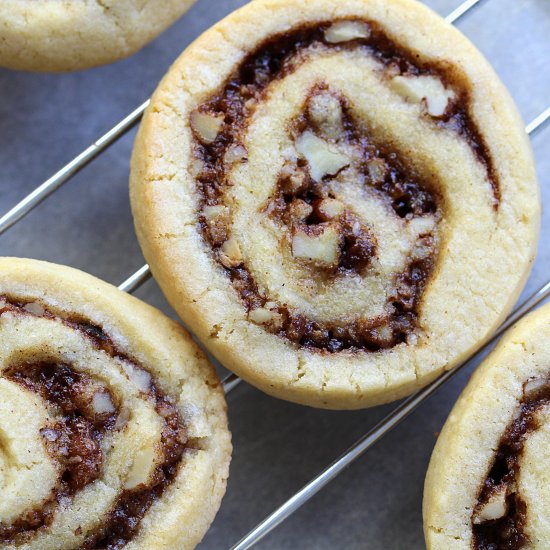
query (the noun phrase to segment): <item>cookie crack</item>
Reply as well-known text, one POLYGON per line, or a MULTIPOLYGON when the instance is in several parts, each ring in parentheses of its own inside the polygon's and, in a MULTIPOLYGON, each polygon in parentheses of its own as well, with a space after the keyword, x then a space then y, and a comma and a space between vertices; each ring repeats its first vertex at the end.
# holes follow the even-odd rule
POLYGON ((111 7, 107 4, 105 0, 95 0, 96 4, 102 11, 105 16, 110 19, 119 31, 119 35, 122 41, 125 48, 128 48, 129 44, 127 35, 126 34, 126 29, 121 24, 117 15, 111 11, 111 7))

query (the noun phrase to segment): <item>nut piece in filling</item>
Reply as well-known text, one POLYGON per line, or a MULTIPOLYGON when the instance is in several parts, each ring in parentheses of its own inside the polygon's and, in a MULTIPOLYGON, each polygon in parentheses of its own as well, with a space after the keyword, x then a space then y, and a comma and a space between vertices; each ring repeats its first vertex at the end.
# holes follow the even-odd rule
POLYGON ((369 26, 365 23, 357 21, 340 21, 331 25, 325 32, 325 40, 329 43, 337 43, 346 42, 360 38, 364 39, 369 38, 370 34, 369 26))
POLYGON ((201 141, 206 144, 210 144, 215 141, 222 128, 224 119, 224 115, 216 115, 205 113, 198 111, 194 111, 191 116, 190 121, 191 126, 201 141))
POLYGON ((479 505, 477 510, 473 516, 473 523, 479 525, 489 521, 497 520, 503 517, 507 514, 508 507, 506 499, 507 495, 507 488, 505 484, 495 487, 494 491, 489 494, 484 502, 479 505))
POLYGON ((243 259, 241 250, 240 246, 235 238, 230 238, 224 242, 220 249, 219 258, 221 263, 227 268, 236 267, 241 264, 243 259))
POLYGON ((345 166, 349 164, 350 158, 341 153, 329 144, 311 132, 307 131, 296 142, 297 151, 307 160, 312 178, 316 181, 321 181, 326 175, 334 175, 345 166))
POLYGON ((331 224, 323 223, 325 224, 318 224, 310 228, 309 226, 295 227, 292 239, 292 253, 295 258, 306 260, 322 267, 335 268, 339 262, 339 235, 336 227, 331 224))
POLYGON ((399 75, 392 78, 390 84, 392 89, 402 96, 405 99, 414 103, 420 103, 425 102, 427 112, 434 117, 440 117, 445 114, 450 101, 455 98, 454 92, 445 88, 439 78, 432 76, 401 76, 399 75))

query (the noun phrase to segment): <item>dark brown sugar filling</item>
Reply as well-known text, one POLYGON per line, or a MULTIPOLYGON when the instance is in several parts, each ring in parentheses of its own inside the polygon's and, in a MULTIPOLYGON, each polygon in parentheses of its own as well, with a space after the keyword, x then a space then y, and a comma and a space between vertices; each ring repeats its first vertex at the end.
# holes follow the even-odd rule
MULTIPOLYGON (((485 168, 493 190, 494 204, 498 207, 500 191, 491 156, 482 136, 470 115, 470 97, 466 79, 451 64, 421 62, 418 56, 393 42, 378 24, 369 21, 370 36, 334 45, 325 40, 325 32, 332 22, 311 25, 304 25, 268 40, 245 58, 223 88, 199 107, 198 112, 223 118, 223 125, 213 143, 196 140, 195 153, 202 166, 196 175, 200 201, 200 224, 203 235, 213 249, 216 259, 220 260, 220 248, 230 235, 229 224, 207 221, 203 213, 205 207, 221 205, 228 180, 226 153, 239 146, 245 163, 247 157, 241 142, 251 116, 271 83, 293 72, 312 51, 340 51, 360 49, 403 75, 436 75, 458 95, 442 116, 434 119, 434 124, 451 129, 463 137, 485 168)), ((420 298, 433 269, 437 245, 436 236, 430 232, 421 236, 421 245, 430 253, 420 259, 413 258, 394 281, 395 292, 388 299, 387 314, 377 318, 363 318, 323 323, 308 318, 284 304, 274 304, 266 291, 260 288, 244 262, 220 261, 249 311, 268 307, 274 321, 264 323, 265 328, 297 344, 324 351, 337 352, 345 349, 374 351, 392 347, 403 342, 418 326, 420 298)), ((315 233, 323 230, 328 223, 336 223, 339 233, 340 263, 330 269, 318 269, 315 276, 326 278, 365 273, 377 252, 377 242, 371 230, 348 209, 335 222, 324 220, 316 206, 320 200, 331 196, 326 183, 332 178, 327 176, 320 182, 314 182, 301 160, 294 169, 305 174, 303 185, 289 192, 288 177, 281 173, 271 203, 264 206, 267 213, 288 229, 315 233), (292 221, 293 208, 302 201, 314 209, 298 228, 292 221)), ((362 150, 361 184, 382 196, 398 216, 408 219, 430 213, 440 217, 436 182, 424 181, 397 152, 361 132, 343 98, 339 98, 343 112, 344 133, 341 138, 362 150), (374 181, 368 166, 370 160, 382 163, 383 177, 374 181)), ((318 132, 308 113, 306 100, 303 115, 289 131, 311 129, 318 132)), ((312 94, 328 89, 322 82, 312 94)))
MULTIPOLYGON (((53 522, 57 510, 79 491, 102 476, 104 459, 101 443, 107 433, 122 428, 117 426, 121 405, 105 386, 84 373, 78 372, 68 365, 51 362, 15 364, 3 372, 2 376, 41 396, 55 412, 55 421, 41 429, 41 434, 49 454, 61 467, 60 479, 51 496, 40 508, 29 510, 10 525, 0 525, 0 542, 20 544, 30 540, 53 522), (113 412, 98 413, 93 404, 93 396, 98 393, 103 394, 112 403, 113 412)), ((116 498, 110 511, 99 529, 86 535, 82 550, 106 549, 111 550, 122 548, 136 535, 142 519, 154 502, 159 498, 175 479, 188 442, 185 427, 174 403, 152 380, 144 397, 154 403, 156 412, 162 417, 164 425, 161 437, 162 460, 147 483, 139 485, 134 489, 122 491, 116 498)), ((120 352, 109 336, 99 327, 80 319, 63 318, 47 310, 43 305, 39 306, 39 313, 32 313, 25 309, 25 302, 2 296, 0 300, 0 315, 8 312, 18 315, 31 315, 59 321, 82 333, 97 348, 127 363, 134 369, 142 369, 131 358, 120 352)))
POLYGON ((546 380, 537 389, 524 394, 519 406, 519 411, 514 420, 510 423, 501 439, 489 472, 480 490, 472 518, 472 527, 475 550, 517 550, 527 546, 529 539, 525 532, 527 513, 527 506, 521 495, 517 484, 525 442, 528 436, 540 427, 540 411, 550 403, 550 380, 546 380), (504 487, 506 492, 506 512, 501 518, 475 523, 473 519, 479 511, 499 489, 504 487))
MULTIPOLYGON (((399 217, 409 219, 427 214, 436 214, 438 196, 428 187, 421 184, 394 152, 385 150, 357 130, 358 125, 355 121, 344 97, 334 92, 325 84, 319 84, 311 90, 302 110, 303 114, 292 123, 290 131, 294 139, 308 131, 321 136, 324 132, 311 114, 311 102, 322 94, 329 96, 339 103, 342 115, 342 130, 340 141, 360 151, 361 163, 358 175, 360 185, 371 188, 386 201, 388 205, 399 217)), ((303 159, 298 159, 294 165, 286 163, 279 177, 274 194, 264 209, 271 217, 287 228, 297 224, 311 228, 335 220, 343 237, 340 246, 340 263, 333 269, 334 274, 360 273, 369 265, 371 257, 376 255, 376 240, 369 227, 347 208, 339 215, 334 218, 323 211, 323 200, 336 198, 325 178, 320 183, 313 179, 303 159), (304 204, 309 205, 312 211, 305 217, 299 215, 304 204)), ((434 238, 431 233, 425 237, 434 238)))
POLYGON ((23 534, 34 531, 52 522, 59 502, 71 496, 99 477, 102 469, 103 455, 100 444, 106 432, 112 430, 117 416, 117 411, 110 414, 96 414, 91 405, 93 394, 98 390, 111 398, 110 393, 104 388, 98 388, 96 383, 88 376, 78 373, 66 365, 43 363, 28 363, 4 370, 3 377, 14 382, 39 395, 57 410, 58 416, 54 423, 43 428, 40 432, 50 455, 61 465, 62 474, 54 495, 39 509, 28 511, 9 526, 0 525, 0 540, 5 542, 20 539, 23 534))

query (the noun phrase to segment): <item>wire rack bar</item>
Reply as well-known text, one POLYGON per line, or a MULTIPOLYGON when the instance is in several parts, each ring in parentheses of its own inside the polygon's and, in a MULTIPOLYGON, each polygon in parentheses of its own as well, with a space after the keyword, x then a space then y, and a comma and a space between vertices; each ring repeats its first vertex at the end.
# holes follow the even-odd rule
POLYGON ((132 293, 142 286, 145 282, 151 278, 151 272, 148 265, 144 265, 133 274, 121 284, 120 284, 118 288, 123 291, 128 293, 132 293))
MULTIPOLYGON (((125 285, 134 279, 138 281, 137 286, 127 292, 134 292, 138 288, 152 276, 149 265, 145 263, 145 265, 138 269, 123 285, 125 285)), ((126 290, 120 287, 122 290, 126 290)))
POLYGON ((464 15, 471 10, 476 6, 480 4, 482 0, 466 0, 448 15, 444 18, 447 22, 453 24, 464 15))
POLYGON ((147 100, 67 164, 33 191, 4 215, 0 219, 0 235, 19 221, 75 175, 111 145, 119 139, 138 123, 150 102, 147 100))
POLYGON ((236 375, 232 373, 228 375, 227 375, 225 379, 222 381, 222 385, 226 394, 226 395, 239 385, 242 381, 243 380, 236 375))
MULTIPOLYGON (((419 406, 462 369, 477 357, 514 324, 539 304, 550 297, 550 280, 540 288, 514 310, 494 334, 486 339, 474 354, 461 364, 446 372, 428 385, 411 395, 386 416, 338 458, 259 524, 236 544, 230 550, 245 550, 252 547, 284 521, 315 495, 346 468, 366 452, 378 441, 412 413, 419 406)), ((543 127, 550 118, 550 106, 526 126, 526 131, 530 136, 543 127)))
POLYGON ((532 137, 537 131, 543 127, 550 117, 550 107, 548 107, 539 115, 532 121, 526 126, 526 133, 532 137))

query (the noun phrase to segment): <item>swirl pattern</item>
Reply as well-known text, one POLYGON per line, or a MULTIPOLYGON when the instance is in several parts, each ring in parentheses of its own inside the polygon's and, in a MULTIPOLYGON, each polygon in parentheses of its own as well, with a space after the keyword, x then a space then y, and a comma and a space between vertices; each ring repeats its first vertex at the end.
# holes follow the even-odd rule
POLYGON ((157 312, 89 276, 47 264, 18 260, 1 260, 0 333, 3 339, 0 354, 0 483, 3 498, 0 504, 0 547, 53 549, 144 548, 194 547, 211 519, 223 492, 230 449, 225 423, 223 401, 218 381, 200 352, 174 325, 157 312), (105 326, 111 314, 98 314, 104 304, 88 303, 83 310, 73 308, 79 292, 92 298, 102 292, 106 301, 116 300, 123 314, 144 318, 138 330, 151 331, 144 338, 157 337, 159 360, 153 361, 156 346, 133 348, 129 342, 136 339, 132 331, 119 333, 121 326, 105 326), (173 509, 187 499, 203 509, 204 518, 195 519, 188 506, 173 509), (173 363, 174 372, 163 371, 166 351, 183 355, 173 363), (43 281, 55 277, 70 288, 69 292, 48 288, 43 281), (205 382, 213 387, 203 394, 191 395, 181 384, 200 388, 205 382), (197 531, 182 537, 182 527, 175 527, 176 521, 197 531), (206 498, 201 490, 193 494, 196 483, 207 483, 206 498), (96 288, 91 291, 81 291, 86 282, 96 288), (202 401, 210 393, 211 405, 202 401), (72 300, 68 303, 59 303, 61 297, 72 300), (26 276, 12 276, 25 270, 26 276), (214 475, 210 468, 220 468, 214 475))
POLYGON ((478 369, 455 406, 437 442, 426 479, 424 506, 424 522, 427 545, 430 549, 457 548, 494 549, 546 548, 550 542, 550 534, 546 520, 550 496, 547 491, 548 445, 550 398, 549 352, 547 344, 550 333, 550 309, 547 305, 518 324, 499 344, 497 348, 478 369))
MULTIPOLYGON (((471 315, 477 294, 491 296, 485 307, 489 316, 478 329, 483 333, 501 316, 522 283, 524 273, 505 288, 481 271, 478 259, 485 255, 509 273, 507 239, 522 241, 523 250, 513 252, 525 271, 532 258, 539 204, 524 193, 524 179, 497 165, 509 153, 489 127, 483 93, 505 98, 500 118, 516 125, 514 158, 529 175, 529 186, 536 187, 531 160, 513 109, 484 61, 462 37, 410 0, 396 2, 396 14, 387 14, 380 2, 349 1, 337 9, 322 0, 297 8, 288 2, 263 0, 241 10, 211 30, 210 38, 225 37, 213 55, 205 37, 185 52, 158 91, 138 138, 133 162, 132 199, 139 238, 156 277, 180 314, 231 368, 273 394, 302 393, 308 383, 318 393, 329 387, 340 364, 350 368, 345 375, 356 403, 372 403, 373 393, 403 394, 475 344, 479 334, 458 335, 460 328, 442 302, 450 289, 460 296, 459 317, 471 315), (247 355, 253 341, 283 358, 296 354, 286 376, 261 373, 233 348, 244 343, 247 355), (445 351, 423 371, 414 355, 442 330, 463 341, 458 351, 445 351), (438 30, 438 47, 447 37, 458 49, 458 55, 448 47, 436 54, 434 44, 403 27, 422 18, 425 31, 438 30), (187 72, 206 62, 195 83, 187 83, 187 72), (367 375, 357 375, 356 366, 376 364, 367 375), (182 144, 183 156, 167 142, 173 139, 182 144), (491 235, 496 246, 488 247, 481 234, 491 235), (394 373, 379 365, 399 365, 394 373), (519 215, 525 223, 513 233, 519 215), (263 30, 253 35, 254 24, 263 30)), ((326 393, 316 404, 336 405, 326 393)), ((311 396, 292 398, 311 403, 311 396)))
MULTIPOLYGON (((221 94, 201 106, 190 116, 199 140, 196 156, 204 161, 196 175, 204 201, 202 212, 205 234, 250 311, 250 317, 292 341, 332 352, 347 348, 378 350, 400 344, 415 327, 420 294, 432 269, 437 246, 437 223, 439 215, 434 181, 422 185, 387 144, 375 141, 361 131, 360 118, 364 105, 348 105, 344 91, 363 80, 339 82, 337 92, 307 73, 305 80, 314 86, 298 91, 294 97, 300 103, 296 118, 279 120, 259 136, 243 136, 243 132, 256 133, 251 117, 266 86, 293 70, 297 56, 320 56, 306 65, 308 69, 295 69, 290 79, 301 80, 301 72, 331 72, 321 67, 344 49, 356 64, 366 56, 355 51, 371 47, 390 67, 390 72, 414 74, 419 81, 422 73, 403 56, 380 30, 373 30, 373 25, 346 19, 333 24, 325 23, 278 37, 247 58, 221 94), (265 174, 262 189, 254 177, 264 160, 248 154, 243 141, 265 142, 266 134, 281 136, 273 145, 288 149, 271 187, 269 174, 265 174), (200 129, 205 117, 223 121, 227 132, 220 131, 212 143, 200 129), (331 30, 350 28, 362 36, 342 44, 329 42, 331 30), (255 217, 258 230, 243 244, 230 240, 233 233, 241 235, 255 217), (256 250, 270 242, 275 253, 266 265, 266 257, 247 253, 249 249, 256 250), (353 310, 347 299, 351 280, 357 282, 353 310), (392 242, 402 240, 401 254, 392 250, 392 242), (318 300, 315 305, 310 304, 314 295, 318 300), (393 289, 382 288, 389 282, 393 289), (247 200, 253 189, 253 200, 247 200), (314 314, 304 315, 308 308, 314 314)), ((276 90, 256 116, 263 121, 272 117, 272 104, 282 100, 276 90)), ((444 124, 459 116, 457 109, 449 105, 441 115, 444 124)), ((294 109, 285 87, 286 102, 290 113, 294 109)))

